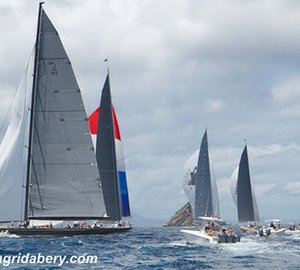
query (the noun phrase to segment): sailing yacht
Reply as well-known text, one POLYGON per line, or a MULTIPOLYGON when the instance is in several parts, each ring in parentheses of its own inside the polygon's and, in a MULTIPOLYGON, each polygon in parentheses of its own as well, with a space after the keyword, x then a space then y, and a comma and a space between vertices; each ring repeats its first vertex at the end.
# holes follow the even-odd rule
POLYGON ((225 228, 221 231, 221 226, 225 224, 223 220, 219 219, 219 202, 216 182, 215 181, 211 174, 210 160, 209 155, 208 146, 207 131, 206 129, 202 139, 198 158, 197 167, 192 172, 191 176, 195 184, 195 197, 194 216, 196 223, 200 223, 200 230, 181 230, 181 231, 188 242, 195 243, 203 242, 216 243, 235 243, 240 241, 240 237, 234 234, 233 230, 230 227, 229 234, 227 233, 225 228))
POLYGON ((247 144, 246 143, 240 159, 239 166, 235 170, 232 175, 232 187, 231 191, 232 195, 234 201, 237 206, 238 216, 238 222, 240 223, 240 227, 244 232, 251 233, 255 233, 261 236, 268 236, 275 233, 280 233, 284 232, 287 228, 282 228, 280 224, 280 220, 276 219, 267 221, 264 225, 259 224, 259 215, 253 184, 251 179, 249 163, 247 144))
POLYGON ((233 179, 232 192, 233 199, 237 206, 238 218, 239 223, 252 222, 259 222, 259 217, 257 205, 253 186, 250 174, 249 162, 248 155, 247 144, 246 144, 243 151, 241 156, 239 165, 234 172, 232 178, 233 179))
POLYGON ((22 235, 48 235, 67 236, 91 234, 104 234, 124 231, 128 229, 123 227, 104 227, 92 226, 89 222, 105 219, 107 211, 96 158, 89 130, 86 113, 79 88, 71 64, 56 30, 40 3, 39 10, 36 40, 34 52, 25 70, 23 78, 16 94, 9 113, 7 128, 0 145, 0 209, 0 232, 6 231, 13 234, 22 235), (74 221, 74 226, 55 227, 51 224, 55 221, 64 223, 74 221), (34 221, 43 221, 49 225, 37 226, 33 225, 34 221))
POLYGON ((235 170, 232 175, 231 179, 232 179, 231 191, 232 195, 234 201, 237 206, 238 218, 238 222, 240 223, 240 227, 244 232, 253 233, 258 233, 258 230, 262 227, 258 223, 259 219, 258 209, 255 196, 253 185, 250 174, 249 162, 247 144, 246 144, 242 153, 240 160, 239 165, 235 170))
POLYGON ((217 186, 214 178, 211 173, 210 159, 209 154, 208 147, 207 130, 205 130, 201 143, 198 161, 197 168, 197 172, 195 175, 195 210, 194 214, 196 219, 200 216, 216 217, 220 217, 219 210, 219 203, 217 186))
POLYGON ((211 165, 208 148, 207 129, 203 136, 201 143, 200 150, 197 150, 188 160, 185 165, 185 178, 183 186, 184 191, 186 195, 192 206, 194 219, 196 219, 200 216, 206 216, 219 217, 219 205, 218 192, 216 183, 215 179, 211 173, 211 165))
POLYGON ((107 207, 107 214, 111 220, 123 223, 128 225, 131 214, 129 200, 126 174, 124 157, 120 131, 115 111, 111 101, 111 92, 109 76, 109 72, 108 71, 102 93, 100 106, 90 115, 88 119, 93 140, 96 146, 96 154, 101 181, 104 194, 104 200, 107 207))

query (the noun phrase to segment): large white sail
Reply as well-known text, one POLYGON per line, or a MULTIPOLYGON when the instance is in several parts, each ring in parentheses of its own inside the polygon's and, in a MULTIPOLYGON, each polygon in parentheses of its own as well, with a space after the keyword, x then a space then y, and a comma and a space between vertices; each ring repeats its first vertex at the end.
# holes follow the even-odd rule
POLYGON ((238 176, 239 166, 237 166, 235 170, 233 172, 230 179, 230 192, 235 205, 237 206, 237 186, 238 176))
POLYGON ((196 150, 189 158, 186 162, 184 168, 184 177, 183 188, 184 192, 192 207, 193 212, 194 212, 195 206, 195 174, 197 171, 197 162, 200 150, 196 150))
POLYGON ((28 148, 28 135, 30 112, 30 107, 32 88, 32 84, 33 64, 34 58, 32 54, 25 69, 19 86, 5 121, 8 122, 6 131, 2 139, 0 146, 0 222, 16 221, 20 221, 24 219, 24 210, 25 188, 28 148))

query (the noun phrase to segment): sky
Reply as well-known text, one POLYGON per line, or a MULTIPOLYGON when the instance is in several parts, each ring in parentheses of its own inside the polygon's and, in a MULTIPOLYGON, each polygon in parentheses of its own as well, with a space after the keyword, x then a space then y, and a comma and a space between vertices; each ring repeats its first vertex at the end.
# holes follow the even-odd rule
MULTIPOLYGON (((84 102, 88 115, 98 106, 102 87, 105 79, 107 66, 103 59, 108 58, 113 99, 120 126, 127 171, 128 185, 132 212, 145 217, 166 220, 188 201, 183 192, 184 165, 187 160, 199 147, 204 132, 207 127, 214 173, 219 191, 221 217, 226 220, 237 221, 237 211, 230 194, 230 176, 237 166, 244 146, 244 139, 247 139, 251 174, 261 219, 272 218, 300 221, 300 128, 298 124, 300 116, 300 2, 295 0, 261 0, 257 1, 231 0, 80 0, 47 0, 44 9, 57 30, 70 59, 83 96, 84 102)), ((38 1, 16 0, 12 1, 0 0, 0 121, 2 122, 10 104, 35 41, 38 1)))

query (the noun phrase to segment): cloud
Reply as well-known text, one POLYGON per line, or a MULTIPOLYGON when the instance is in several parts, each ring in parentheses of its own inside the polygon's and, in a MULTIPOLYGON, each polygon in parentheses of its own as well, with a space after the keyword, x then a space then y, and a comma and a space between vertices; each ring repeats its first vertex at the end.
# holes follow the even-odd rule
POLYGON ((289 74, 280 81, 273 86, 271 90, 273 99, 275 104, 279 109, 278 113, 279 117, 286 118, 284 119, 291 118, 295 118, 300 116, 300 112, 298 104, 300 100, 300 84, 299 73, 294 74, 289 74))
MULTIPOLYGON (((134 1, 79 0, 73 1, 46 2, 43 6, 58 31, 72 63, 83 97, 87 113, 91 112, 99 103, 101 89, 104 82, 107 67, 103 60, 109 58, 112 92, 121 130, 127 169, 131 203, 138 213, 162 217, 169 217, 186 201, 182 194, 183 168, 186 160, 199 146, 205 127, 207 127, 215 173, 220 183, 220 206, 224 218, 234 216, 237 212, 229 197, 225 195, 231 173, 238 164, 245 137, 248 143, 253 180, 257 188, 258 203, 262 208, 262 213, 272 212, 281 202, 274 201, 274 206, 269 208, 268 203, 269 197, 264 190, 285 181, 298 178, 300 128, 297 122, 299 95, 300 56, 298 47, 300 26, 299 5, 297 1, 224 1, 168 0, 134 1)), ((35 40, 38 1, 27 1, 15 0, 0 4, 0 32, 3 37, 0 47, 1 62, 0 75, 1 118, 5 115, 35 40)), ((286 207, 300 206, 300 200, 295 197, 286 207)))
POLYGON ((222 101, 218 100, 209 100, 206 104, 207 110, 210 112, 216 112, 222 110, 222 109, 224 105, 224 103, 222 101))
POLYGON ((300 180, 296 181, 298 182, 290 182, 285 185, 284 188, 290 195, 300 195, 300 180))
POLYGON ((295 101, 300 99, 300 74, 294 74, 290 76, 289 76, 279 83, 272 88, 272 93, 273 97, 277 102, 282 103, 294 103, 295 101))
POLYGON ((275 144, 270 144, 272 145, 268 145, 253 147, 249 147, 249 153, 254 157, 264 156, 269 155, 274 155, 274 154, 286 151, 294 150, 296 151, 300 151, 300 145, 294 144, 285 145, 275 144))

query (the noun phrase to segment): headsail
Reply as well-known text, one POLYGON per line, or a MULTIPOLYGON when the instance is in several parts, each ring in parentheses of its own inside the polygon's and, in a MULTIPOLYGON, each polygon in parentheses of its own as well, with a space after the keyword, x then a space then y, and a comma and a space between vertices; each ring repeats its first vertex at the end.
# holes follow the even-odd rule
POLYGON ((25 162, 28 154, 28 148, 26 147, 28 140, 28 135, 30 112, 28 108, 30 108, 30 100, 32 87, 33 62, 34 58, 33 53, 23 73, 22 79, 17 91, 6 119, 7 123, 7 128, 0 145, 0 204, 2 207, 0 209, 0 222, 19 221, 24 219, 24 207, 25 191, 24 187, 25 183, 27 167, 27 162, 25 162))
POLYGON ((96 154, 97 160, 101 181, 107 213, 111 220, 120 220, 122 215, 121 212, 121 207, 120 188, 117 170, 116 150, 115 143, 115 136, 112 113, 111 91, 110 88, 109 74, 108 73, 103 87, 100 104, 101 109, 99 113, 96 146, 96 154))
POLYGON ((238 175, 235 195, 237 196, 236 202, 237 200, 238 218, 239 222, 259 221, 258 210, 255 197, 253 186, 250 175, 249 163, 248 156, 247 145, 245 145, 240 161, 238 169, 238 175))
POLYGON ((58 34, 42 7, 40 7, 39 26, 37 42, 35 85, 33 89, 33 104, 32 141, 31 145, 30 176, 28 190, 28 216, 32 219, 90 219, 103 217, 106 211, 103 198, 98 169, 88 125, 87 118, 79 88, 69 59, 64 49, 58 34))
MULTIPOLYGON (((115 145, 116 152, 117 168, 119 180, 119 185, 121 194, 122 212, 121 214, 123 217, 127 217, 131 215, 130 211, 129 196, 128 192, 126 174, 124 157, 120 131, 115 111, 112 105, 113 125, 114 127, 115 145)), ((96 144, 96 140, 98 129, 98 120, 100 108, 99 106, 88 118, 91 132, 93 140, 96 144)))
POLYGON ((197 218, 200 216, 219 217, 219 206, 217 188, 215 181, 211 176, 211 172, 209 156, 207 135, 207 131, 205 131, 201 144, 200 149, 198 160, 197 171, 195 175, 195 217, 197 218))
POLYGON ((196 150, 189 158, 186 162, 184 168, 184 176, 183 189, 185 194, 191 205, 194 214, 195 210, 195 175, 197 171, 197 166, 199 154, 199 150, 196 150))

